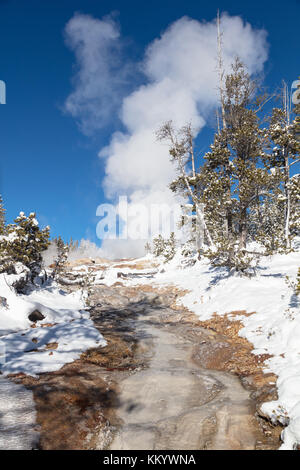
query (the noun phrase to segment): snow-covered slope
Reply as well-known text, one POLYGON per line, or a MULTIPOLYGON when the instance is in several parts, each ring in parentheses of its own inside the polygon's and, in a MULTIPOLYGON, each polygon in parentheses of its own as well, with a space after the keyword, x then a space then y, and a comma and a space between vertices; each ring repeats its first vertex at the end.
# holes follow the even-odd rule
POLYGON ((0 378, 0 449, 31 449, 35 447, 39 435, 36 429, 36 412, 32 392, 4 377, 9 374, 22 373, 34 376, 40 373, 54 371, 60 369, 64 364, 69 363, 80 357, 81 353, 87 349, 98 346, 104 346, 106 342, 100 333, 94 327, 88 313, 84 308, 84 303, 79 292, 68 294, 59 289, 55 282, 49 282, 46 286, 38 288, 27 295, 17 295, 10 285, 14 279, 1 273, 0 278, 0 370, 2 374, 0 378), (31 322, 28 317, 36 309, 43 315, 44 319, 35 323, 31 322))
POLYGON ((38 288, 28 295, 16 295, 15 291, 9 286, 10 282, 9 277, 2 274, 0 278, 0 296, 5 298, 8 306, 0 305, 0 369, 3 375, 22 372, 34 376, 40 373, 57 370, 67 363, 71 362, 80 357, 82 352, 93 347, 104 346, 106 342, 100 333, 94 327, 88 313, 84 308, 84 304, 79 291, 69 294, 59 289, 53 281, 44 287, 38 288), (34 325, 27 316, 37 309, 45 318, 34 325))
MULTIPOLYGON (((207 260, 197 261, 193 267, 183 267, 179 252, 169 264, 161 264, 160 271, 152 278, 142 278, 121 280, 129 285, 138 283, 162 285, 173 284, 189 291, 179 302, 198 315, 201 320, 208 320, 215 311, 218 315, 243 310, 254 314, 240 317, 245 327, 239 333, 252 343, 254 348, 254 354, 271 354, 271 358, 265 362, 265 371, 275 373, 278 377, 277 383, 279 399, 275 402, 270 402, 263 405, 263 412, 273 420, 287 425, 282 434, 283 444, 281 449, 291 449, 300 443, 300 299, 295 293, 293 285, 296 279, 297 271, 300 266, 300 251, 284 255, 278 255, 268 258, 263 258, 259 265, 255 276, 249 278, 231 274, 224 268, 212 268, 207 260)), ((111 284, 117 277, 117 271, 121 270, 112 266, 107 273, 107 283, 111 284)))

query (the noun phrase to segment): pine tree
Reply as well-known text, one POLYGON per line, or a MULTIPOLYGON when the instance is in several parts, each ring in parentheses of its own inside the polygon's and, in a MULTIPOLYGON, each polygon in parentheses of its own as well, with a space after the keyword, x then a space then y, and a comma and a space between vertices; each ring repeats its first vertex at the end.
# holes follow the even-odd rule
MULTIPOLYGON (((261 116, 264 106, 273 96, 259 95, 257 84, 249 75, 244 65, 237 58, 232 67, 232 72, 225 76, 222 63, 221 36, 219 31, 218 36, 218 61, 220 104, 221 110, 217 112, 218 126, 211 148, 204 156, 205 163, 197 166, 193 132, 191 124, 175 129, 171 121, 166 122, 157 133, 158 139, 169 143, 169 151, 172 161, 177 164, 178 176, 170 185, 171 191, 181 194, 192 207, 193 216, 197 222, 196 233, 201 225, 204 231, 204 240, 209 247, 205 251, 215 265, 220 265, 244 271, 258 258, 258 253, 249 249, 249 242, 256 242, 263 247, 265 256, 281 250, 290 249, 292 237, 300 234, 300 175, 291 176, 291 167, 299 162, 300 138, 300 103, 295 106, 296 119, 291 123, 290 97, 285 85, 283 93, 283 104, 281 108, 274 108, 268 128, 264 123, 265 115, 261 116)), ((163 254, 166 248, 164 239, 156 238, 154 250, 163 254)), ((194 240, 200 234, 194 233, 194 240)), ((204 250, 198 250, 199 255, 204 250)))
POLYGON ((206 156, 209 165, 223 167, 231 182, 231 194, 236 200, 235 220, 239 237, 239 249, 246 248, 249 227, 248 218, 248 213, 252 203, 262 196, 268 185, 268 174, 263 168, 259 167, 259 158, 263 152, 263 143, 257 110, 257 102, 255 98, 256 84, 251 79, 242 63, 237 59, 232 67, 232 73, 225 77, 225 116, 227 128, 223 130, 224 137, 222 142, 226 141, 226 156, 230 152, 229 164, 226 157, 224 168, 224 161, 215 161, 215 156, 206 156))
POLYGON ((16 265, 22 265, 28 270, 30 280, 33 281, 35 276, 40 273, 42 265, 42 252, 47 249, 50 243, 49 238, 49 226, 42 230, 40 229, 34 212, 27 217, 22 211, 19 215, 15 220, 13 224, 9 224, 6 229, 6 234, 0 239, 1 263, 1 272, 16 273, 16 265))
MULTIPOLYGON (((294 212, 296 208, 292 203, 292 192, 293 181, 291 181, 290 171, 292 166, 299 161, 299 143, 295 137, 296 123, 291 121, 291 117, 290 98, 287 86, 284 82, 283 91, 283 102, 282 107, 273 109, 269 132, 271 144, 275 145, 271 153, 266 159, 268 167, 272 170, 275 184, 275 177, 277 177, 277 188, 275 194, 276 199, 284 217, 282 237, 286 248, 291 247, 291 219, 294 218, 294 212)), ((294 193, 296 188, 293 188, 294 193)))
POLYGON ((54 262, 54 267, 52 272, 52 276, 55 280, 56 277, 61 275, 65 268, 68 258, 69 249, 69 245, 64 243, 64 242, 60 236, 54 240, 57 248, 57 254, 56 258, 54 262))
POLYGON ((165 260, 165 262, 172 260, 175 255, 176 251, 176 244, 175 233, 171 231, 170 237, 166 239, 164 239, 160 233, 157 237, 153 239, 153 247, 152 251, 154 255, 154 256, 158 257, 159 256, 163 256, 165 260))
POLYGON ((163 254, 166 261, 167 262, 173 259, 175 255, 176 251, 176 244, 175 233, 173 232, 171 232, 170 236, 165 242, 165 246, 163 254))
POLYGON ((165 248, 165 241, 160 233, 158 236, 153 239, 153 249, 152 249, 154 256, 158 257, 159 256, 163 255, 165 248))
POLYGON ((87 306, 91 306, 91 297, 93 293, 93 288, 95 281, 96 277, 96 273, 95 272, 92 268, 88 266, 85 274, 82 279, 81 283, 82 291, 82 296, 84 299, 87 306))
MULTIPOLYGON (((247 242, 257 241, 265 245, 267 253, 278 249, 278 232, 284 225, 280 217, 275 217, 278 211, 282 214, 282 203, 278 204, 282 192, 280 175, 272 174, 267 152, 269 133, 262 125, 262 121, 259 116, 264 105, 270 98, 263 95, 257 97, 257 85, 250 77, 244 65, 236 58, 230 74, 224 76, 224 83, 220 84, 221 96, 222 125, 218 122, 218 130, 209 151, 204 156, 205 163, 196 171, 191 125, 186 126, 176 131, 169 121, 158 131, 158 139, 169 141, 171 159, 178 165, 178 178, 170 184, 171 190, 182 194, 192 204, 194 213, 202 204, 205 211, 199 211, 199 218, 203 220, 205 239, 210 248, 205 253, 217 264, 244 270, 256 256, 256 253, 247 252, 247 242)), ((223 73, 219 76, 223 82, 223 73)))
POLYGON ((292 240, 296 236, 300 236, 300 174, 296 174, 290 178, 288 185, 290 193, 291 204, 290 225, 290 236, 292 240))
POLYGON ((266 99, 266 96, 256 97, 256 84, 250 77, 242 63, 237 58, 232 67, 232 72, 226 76, 222 98, 223 114, 223 127, 219 127, 209 151, 204 155, 205 163, 198 174, 198 187, 200 191, 200 199, 205 205, 205 215, 208 227, 213 236, 215 248, 207 251, 208 256, 217 264, 244 270, 251 261, 250 253, 247 253, 246 247, 251 235, 258 231, 258 227, 254 230, 251 214, 266 200, 270 197, 270 190, 272 186, 272 178, 263 162, 264 151, 267 140, 265 130, 261 128, 258 112, 266 99))

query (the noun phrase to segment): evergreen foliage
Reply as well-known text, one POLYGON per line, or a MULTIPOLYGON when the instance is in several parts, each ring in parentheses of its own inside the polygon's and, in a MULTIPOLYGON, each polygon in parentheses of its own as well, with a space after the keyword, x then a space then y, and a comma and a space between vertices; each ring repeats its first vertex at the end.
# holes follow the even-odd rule
POLYGON ((158 257, 162 255, 165 249, 165 241, 161 234, 158 235, 158 236, 153 239, 153 245, 152 252, 155 257, 158 257))
POLYGON ((52 272, 52 276, 55 280, 56 277, 61 275, 65 269, 66 264, 68 259, 69 247, 69 245, 64 243, 64 242, 60 236, 58 238, 54 239, 57 249, 57 255, 54 262, 54 267, 52 272))
POLYGON ((172 260, 176 252, 176 241, 174 232, 172 232, 169 238, 165 239, 163 238, 161 234, 160 234, 155 238, 153 240, 153 244, 152 253, 157 257, 162 256, 165 258, 165 262, 172 260))
POLYGON ((49 238, 49 226, 41 230, 34 213, 30 213, 28 217, 22 211, 13 223, 6 226, 5 230, 5 234, 0 237, 0 271, 12 274, 20 274, 20 272, 26 272, 26 282, 29 281, 33 282, 35 277, 40 273, 42 266, 42 252, 47 249, 50 243, 49 238))
POLYGON ((163 255, 164 257, 166 262, 167 262, 173 259, 175 255, 176 251, 176 241, 174 232, 171 232, 170 236, 165 242, 165 249, 163 255))
MULTIPOLYGON (((209 151, 204 156, 204 163, 198 158, 200 165, 196 168, 196 153, 194 147, 193 131, 190 124, 177 130, 170 121, 164 124, 157 133, 158 140, 168 141, 171 160, 177 164, 178 176, 170 185, 171 190, 184 196, 191 204, 204 233, 205 250, 201 250, 211 259, 213 265, 234 268, 240 271, 245 271, 257 261, 259 253, 267 255, 280 251, 290 250, 292 239, 300 233, 300 178, 298 174, 291 177, 291 167, 299 162, 299 116, 292 122, 291 118, 290 99, 286 85, 284 85, 282 107, 274 108, 268 124, 262 111, 265 104, 272 98, 265 95, 259 95, 257 84, 249 75, 244 65, 236 58, 230 74, 224 76, 221 95, 222 125, 219 124, 209 151), (251 242, 255 247, 250 249, 251 242), (203 211, 197 208, 204 207, 203 211)), ((154 252, 163 252, 165 248, 163 239, 158 237, 155 242, 154 252)), ((299 112, 299 104, 294 111, 299 112)))
POLYGON ((82 291, 82 295, 84 296, 86 305, 91 306, 91 297, 93 293, 93 287, 95 282, 96 276, 96 274, 92 267, 88 266, 85 274, 82 279, 81 283, 82 291))

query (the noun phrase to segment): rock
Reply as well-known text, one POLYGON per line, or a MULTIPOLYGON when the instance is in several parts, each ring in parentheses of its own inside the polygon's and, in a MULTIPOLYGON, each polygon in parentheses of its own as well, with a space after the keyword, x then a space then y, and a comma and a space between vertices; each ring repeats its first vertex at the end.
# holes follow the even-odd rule
POLYGON ((7 299, 5 297, 1 297, 0 295, 0 307, 7 308, 8 308, 7 299))
POLYGON ((134 278, 132 279, 138 278, 142 278, 144 277, 149 278, 153 278, 154 274, 158 273, 156 272, 158 271, 152 271, 150 272, 143 272, 141 273, 137 272, 133 273, 129 273, 117 272, 117 278, 134 278))
POLYGON ((28 317, 28 318, 31 322, 35 322, 43 320, 45 317, 39 310, 35 309, 33 312, 32 311, 28 317))
POLYGON ((60 284, 66 286, 79 285, 83 282, 84 278, 83 277, 79 275, 75 275, 71 274, 71 275, 67 273, 67 275, 63 277, 58 277, 57 280, 59 283, 60 284))

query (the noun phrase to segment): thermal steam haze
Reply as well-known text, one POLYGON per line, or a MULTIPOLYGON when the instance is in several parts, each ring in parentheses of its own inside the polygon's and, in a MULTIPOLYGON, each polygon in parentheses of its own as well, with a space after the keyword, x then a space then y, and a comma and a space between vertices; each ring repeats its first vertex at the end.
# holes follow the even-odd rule
MULTIPOLYGON (((157 202, 172 204, 175 196, 167 187, 176 175, 176 170, 169 158, 168 147, 156 141, 155 132, 165 121, 172 119, 175 126, 182 126, 190 122, 198 135, 217 104, 217 33, 216 20, 209 22, 183 17, 172 24, 147 46, 141 63, 134 63, 124 60, 124 45, 119 26, 111 16, 99 19, 83 14, 75 14, 67 24, 65 30, 66 44, 73 50, 76 60, 76 70, 73 80, 73 89, 65 103, 65 109, 74 117, 85 134, 91 134, 112 121, 117 113, 120 120, 120 131, 112 133, 109 145, 98 152, 106 171, 103 185, 108 202, 116 203, 120 195, 128 195, 129 205, 136 203, 150 205, 157 202), (144 84, 134 89, 134 76, 143 73, 144 84), (135 90, 128 93, 129 88, 135 90)), ((221 17, 224 69, 229 72, 230 65, 238 55, 251 74, 261 73, 268 56, 268 48, 265 31, 256 29, 237 16, 232 17, 225 13, 221 17)), ((102 254, 117 258, 143 255, 145 240, 104 240, 102 244, 102 254)))

